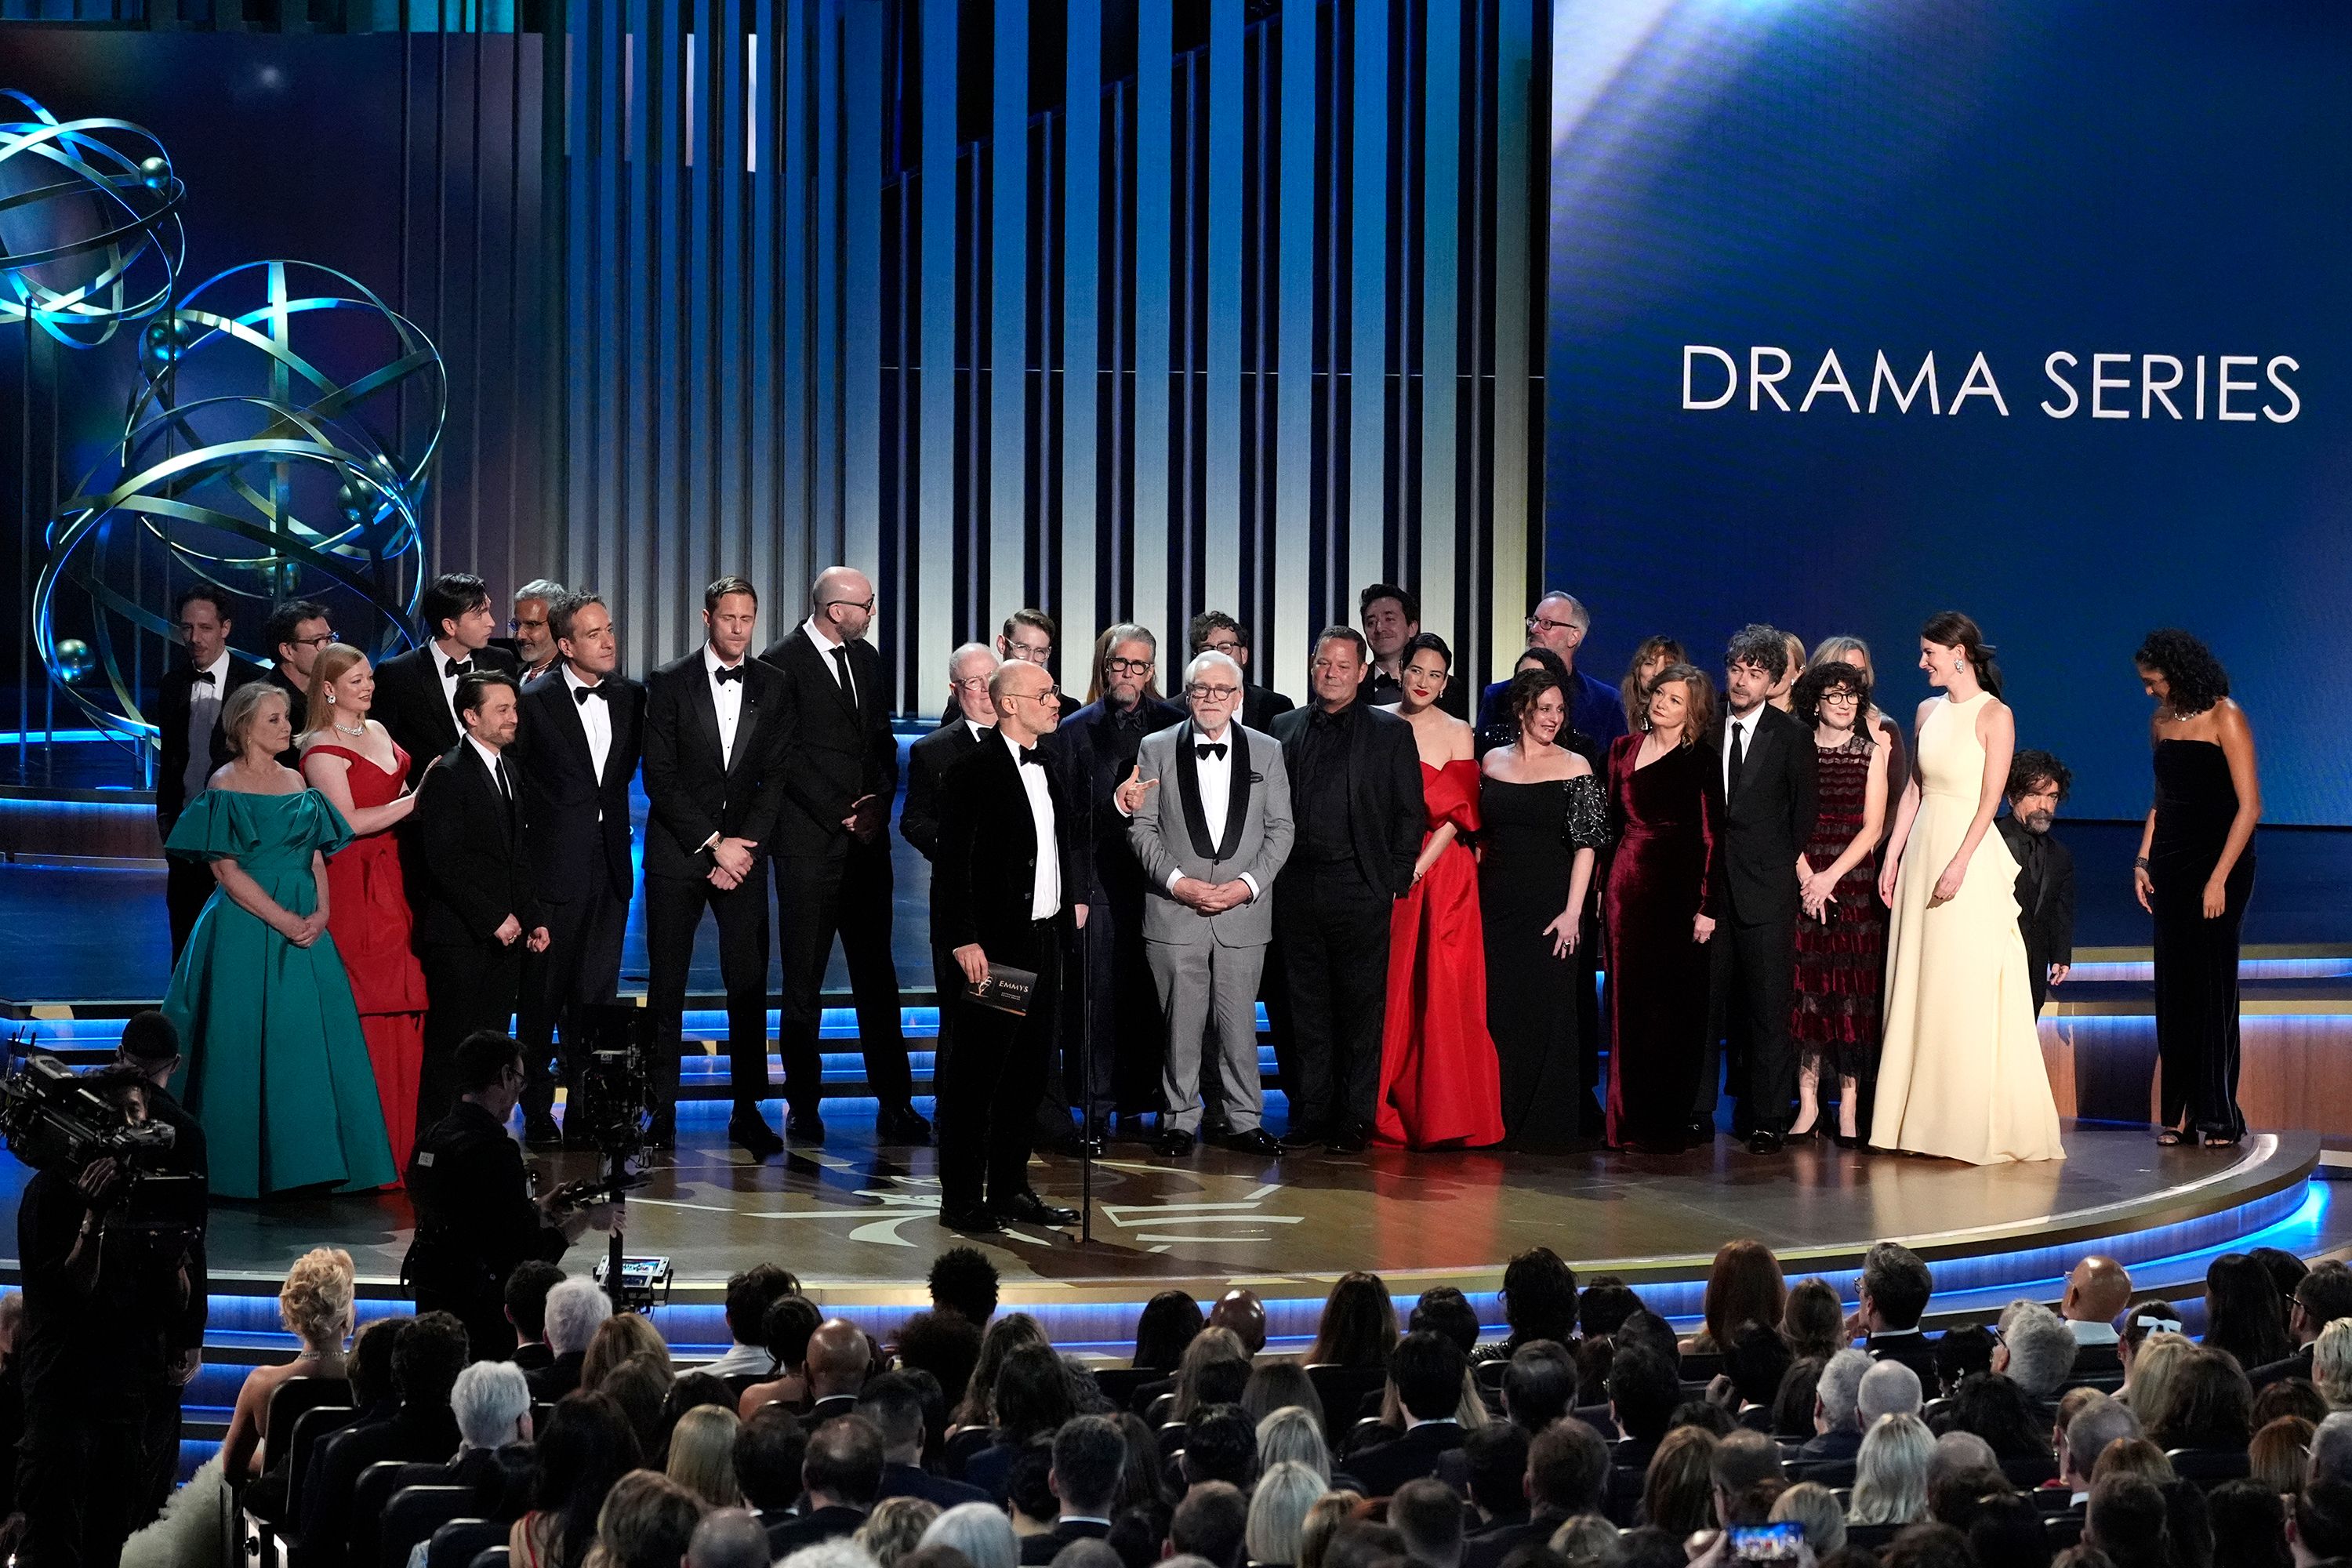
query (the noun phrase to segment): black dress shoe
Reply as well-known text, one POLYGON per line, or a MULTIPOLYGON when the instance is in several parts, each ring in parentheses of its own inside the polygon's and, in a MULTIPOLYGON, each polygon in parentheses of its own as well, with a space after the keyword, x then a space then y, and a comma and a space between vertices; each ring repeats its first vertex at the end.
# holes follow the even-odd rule
POLYGON ((1180 1158, 1191 1155, 1196 1145, 1195 1135, 1190 1131, 1172 1127, 1162 1130, 1156 1134, 1152 1145, 1155 1152, 1167 1157, 1180 1158))
POLYGON ((652 1113, 644 1138, 645 1146, 649 1150, 670 1151, 676 1148, 675 1111, 667 1109, 652 1113))
POLYGON ((1280 1139, 1282 1149, 1292 1151, 1309 1149, 1321 1145, 1326 1140, 1326 1131, 1321 1123, 1307 1122, 1294 1127, 1280 1139))
POLYGON ((740 1145, 756 1159, 763 1160, 782 1152, 785 1145, 756 1109, 739 1108, 730 1116, 726 1131, 730 1141, 740 1145))
POLYGON ((1076 1225, 1080 1217, 1077 1211, 1049 1204, 1034 1191, 1025 1190, 1006 1200, 992 1205, 993 1213, 999 1220, 1050 1226, 1076 1225))
POLYGON ((1690 1142, 1702 1145, 1713 1142, 1717 1133, 1716 1125, 1711 1120, 1694 1118, 1685 1125, 1685 1133, 1690 1142))
POLYGON ((822 1144, 825 1135, 825 1127, 819 1115, 813 1111, 797 1111, 789 1113, 786 1123, 786 1131, 789 1137, 796 1140, 822 1144))
POLYGON ((1330 1137, 1326 1143, 1327 1152, 1335 1154, 1347 1155, 1363 1152, 1370 1146, 1372 1129, 1368 1125, 1358 1123, 1344 1128, 1330 1137))
POLYGON ((877 1142, 884 1143, 925 1146, 932 1142, 931 1124, 909 1105, 882 1110, 877 1116, 876 1127, 877 1142))
POLYGON ((1767 1130, 1759 1130, 1751 1133, 1747 1140, 1747 1148, 1751 1154, 1767 1155, 1778 1152, 1783 1149, 1785 1141, 1781 1134, 1767 1130))
POLYGON ((522 1141, 529 1146, 538 1148, 552 1148, 561 1146, 563 1141, 563 1131, 547 1110, 526 1113, 522 1141))
POLYGON ((1229 1131, 1217 1141, 1223 1148, 1246 1154, 1267 1158, 1280 1157, 1284 1147, 1261 1127, 1240 1131, 1229 1131))
POLYGON ((939 1220, 944 1228, 966 1234, 979 1235, 1000 1234, 1003 1228, 997 1217, 983 1205, 966 1208, 942 1209, 939 1220))

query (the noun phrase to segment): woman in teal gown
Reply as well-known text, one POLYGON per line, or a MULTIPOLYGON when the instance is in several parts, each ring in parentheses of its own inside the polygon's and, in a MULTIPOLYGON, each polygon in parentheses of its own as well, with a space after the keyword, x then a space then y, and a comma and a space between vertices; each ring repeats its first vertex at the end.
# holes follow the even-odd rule
POLYGON ((187 1059, 170 1088, 205 1129, 209 1148, 211 1190, 217 1196, 254 1199, 304 1187, 359 1191, 387 1185, 396 1175, 353 994, 327 927, 326 857, 352 837, 334 806, 275 758, 290 745, 291 728, 286 695, 268 682, 253 682, 230 694, 222 721, 236 752, 182 815, 165 847, 169 853, 210 861, 218 882, 174 971, 163 1010, 177 1028, 187 1059))

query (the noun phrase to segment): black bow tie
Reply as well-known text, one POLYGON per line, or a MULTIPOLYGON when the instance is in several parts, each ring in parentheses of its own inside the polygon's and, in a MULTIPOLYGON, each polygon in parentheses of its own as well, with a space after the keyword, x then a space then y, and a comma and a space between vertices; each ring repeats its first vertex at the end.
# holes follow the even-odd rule
POLYGON ((1016 748, 1019 764, 1043 766, 1043 759, 1037 748, 1034 747, 1027 748, 1016 748))
POLYGON ((1194 747, 1196 759, 1206 760, 1212 757, 1221 761, 1226 756, 1228 747, 1226 742, 1197 742, 1194 747))
POLYGON ((1141 729, 1146 719, 1139 701, 1135 707, 1114 710, 1114 722, 1121 727, 1141 729))
POLYGON ((194 672, 193 678, 194 681, 210 685, 216 684, 215 678, 213 672, 207 669, 194 672))
POLYGON ((609 700, 610 694, 607 689, 601 685, 574 688, 575 701, 583 708, 591 697, 609 700))
POLYGON ((464 660, 451 659, 445 661, 444 673, 445 679, 455 679, 474 670, 473 661, 469 658, 464 660))
POLYGON ((721 684, 742 681, 744 675, 744 667, 739 664, 733 667, 720 667, 712 671, 713 679, 721 684))
POLYGON ((1348 710, 1318 710, 1313 713, 1310 723, 1314 728, 1334 728, 1344 721, 1348 710))

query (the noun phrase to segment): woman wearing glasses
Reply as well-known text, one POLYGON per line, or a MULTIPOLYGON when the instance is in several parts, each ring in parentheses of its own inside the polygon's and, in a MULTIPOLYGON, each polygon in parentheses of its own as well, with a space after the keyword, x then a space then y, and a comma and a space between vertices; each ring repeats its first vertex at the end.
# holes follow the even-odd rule
POLYGON ((1492 1144, 1504 1136, 1496 1056, 1486 1027, 1484 940, 1479 910, 1477 866, 1461 835, 1478 831, 1479 772, 1471 725, 1437 709, 1450 678, 1451 648, 1436 635, 1423 632, 1404 645, 1397 711, 1414 730, 1429 825, 1409 892, 1397 900, 1392 918, 1377 1132, 1382 1142, 1417 1147, 1492 1144))
POLYGON ((1841 660, 1813 665, 1800 677, 1791 691, 1793 714, 1812 731, 1817 752, 1819 816, 1803 856, 1790 1030, 1800 1054, 1798 1114, 1789 1134, 1792 1140, 1822 1132, 1820 1082, 1825 1070, 1834 1070, 1838 1088, 1838 1145, 1857 1147, 1860 1084, 1875 1077, 1885 922, 1876 894, 1878 845, 1883 836, 1888 795, 1887 753, 1868 730, 1869 682, 1862 669, 1841 660))

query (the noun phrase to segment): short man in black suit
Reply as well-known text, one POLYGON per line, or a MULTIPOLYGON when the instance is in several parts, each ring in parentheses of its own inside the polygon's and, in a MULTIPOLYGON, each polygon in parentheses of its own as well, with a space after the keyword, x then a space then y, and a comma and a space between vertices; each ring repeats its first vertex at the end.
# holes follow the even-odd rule
POLYGON ((415 914, 415 939, 426 982, 428 1006, 419 1080, 416 1127, 428 1130, 448 1113, 458 1092, 454 1078, 458 1044, 478 1030, 508 1035, 517 1004, 525 952, 544 952, 550 934, 539 911, 525 847, 520 784, 504 752, 516 741, 520 696, 511 675, 492 671, 469 673, 459 682, 457 709, 466 734, 425 777, 415 814, 415 863, 419 878, 408 886, 415 914))
MULTIPOLYGON (((999 662, 1017 658, 1050 670, 1058 630, 1055 620, 1040 609, 1024 606, 1006 616, 993 642, 993 650, 999 662)), ((952 690, 940 717, 943 726, 964 716, 964 690, 952 690)))
MULTIPOLYGON (((226 597, 215 589, 200 585, 184 590, 174 604, 174 627, 184 653, 161 679, 155 710, 159 753, 155 792, 156 818, 161 837, 167 840, 188 804, 207 788, 212 773, 231 759, 231 747, 219 721, 228 695, 237 688, 264 677, 257 668, 236 666, 227 643, 232 628, 226 597)), ((171 855, 167 859, 166 897, 174 965, 215 883, 209 861, 171 855)))
POLYGON ((1098 679, 1101 698, 1066 715, 1050 745, 1072 794, 1071 809, 1085 821, 1094 882, 1088 893, 1089 924, 1078 944, 1085 965, 1085 1006, 1066 1009, 1065 1084, 1074 1103, 1093 1097, 1082 1136, 1099 1141, 1115 1110, 1133 1115, 1159 1104, 1166 1034, 1142 930, 1147 889, 1145 875, 1127 839, 1127 819, 1115 805, 1114 794, 1134 773, 1144 736, 1185 721, 1185 710, 1160 698, 1154 687, 1158 638, 1135 622, 1108 627, 1098 679))
POLYGON ((2071 968, 2075 904, 2074 864, 2069 849, 2051 833, 2056 811, 2071 791, 2071 770, 2050 752, 2024 748, 2014 752, 2005 792, 2010 810, 1995 823, 2021 871, 2014 887, 2036 1014, 2040 1012, 2052 987, 2063 982, 2071 968))
MULTIPOLYGON (((329 619, 326 606, 314 601, 295 598, 274 605, 265 624, 264 643, 274 661, 267 678, 289 697, 293 727, 298 735, 305 728, 312 668, 320 652, 339 640, 329 619)), ((299 770, 299 748, 291 746, 278 757, 281 763, 299 770)))
POLYGON ((1346 1462, 1368 1497, 1391 1497, 1405 1482, 1433 1474, 1441 1456, 1462 1447, 1465 1433, 1456 1416, 1468 1361, 1454 1341, 1432 1330, 1406 1333, 1389 1354, 1389 1373, 1402 1405, 1407 1428, 1402 1437, 1359 1451, 1346 1462))
POLYGON ((496 622, 487 584, 477 574, 444 574, 429 581, 420 597, 420 616, 428 640, 376 666, 373 713, 411 759, 409 783, 415 787, 431 762, 457 744, 462 732, 455 704, 458 679, 477 669, 517 674, 516 656, 490 644, 496 622))
POLYGON ((1213 650, 1232 658, 1244 670, 1245 684, 1239 721, 1247 728, 1271 734, 1274 718, 1292 710, 1297 704, 1284 693, 1261 685, 1245 683, 1251 659, 1251 638, 1249 629, 1226 613, 1212 610, 1194 616, 1188 626, 1188 658, 1213 650))
POLYGON ((1337 1153, 1357 1152, 1368 1146, 1373 1130, 1386 1002, 1390 926, 1394 900, 1410 889, 1426 818, 1416 745, 1407 722, 1364 701, 1367 645, 1353 628, 1334 626, 1318 637, 1310 669, 1313 708, 1284 714, 1274 721, 1291 785, 1296 837, 1276 885, 1276 941, 1286 979, 1290 1029, 1276 1040, 1291 1113, 1287 1147, 1326 1142, 1337 1153))
POLYGON ((761 1159, 783 1148, 759 1107, 768 1089, 766 1054, 767 896, 761 862, 774 829, 781 752, 782 676, 770 666, 746 658, 757 626, 757 595, 749 581, 730 574, 715 580, 704 591, 706 644, 647 678, 642 779, 649 806, 644 858, 649 1010, 658 1053, 654 1090, 657 1104, 648 1137, 654 1148, 673 1146, 683 1011, 696 931, 707 909, 718 922, 721 977, 727 998, 733 1109, 728 1136, 761 1159))
POLYGON ((882 1142, 928 1143, 931 1129, 913 1109, 911 1079, 900 1024, 900 993, 891 949, 892 902, 889 817, 899 771, 879 654, 866 638, 877 598, 870 580, 852 567, 830 566, 812 584, 809 616, 762 652, 760 659, 782 673, 777 723, 782 756, 775 833, 769 848, 776 883, 782 968, 779 1046, 785 1075, 789 1134, 822 1142, 822 1068, 818 1044, 824 973, 837 934, 850 975, 868 1089, 879 1101, 876 1137, 882 1142))
MULTIPOLYGON (((1817 812, 1817 749, 1803 724, 1766 700, 1790 662, 1786 637, 1773 626, 1751 624, 1732 637, 1726 652, 1726 719, 1718 741, 1720 777, 1726 805, 1721 861, 1725 910, 1713 947, 1717 1006, 1723 1019, 1728 1086, 1735 1098, 1735 1131, 1759 1154, 1780 1148, 1794 1099, 1796 1062, 1790 1026, 1796 923, 1801 897, 1797 865, 1812 832, 1817 812)), ((1694 1119, 1712 1121, 1717 1079, 1712 1061, 1703 1075, 1694 1119)))
POLYGON ((1090 882, 1082 832, 1060 778, 1037 746, 1059 723, 1059 699, 1048 672, 1022 661, 1006 661, 996 671, 990 687, 999 722, 948 774, 930 892, 934 941, 947 949, 955 967, 941 973, 941 1008, 953 1011, 954 1045, 940 1079, 941 1221, 948 1228, 983 1234, 1001 1230, 1005 1220, 1047 1226, 1074 1223, 1076 1214, 1046 1203, 1027 1184, 1026 1170, 1058 1006, 1065 947, 1088 919, 1083 893, 1090 882), (954 981, 982 984, 992 963, 1032 972, 1036 975, 1025 1013, 1018 1016, 972 1004, 954 981))
POLYGON ((510 757, 522 792, 524 847, 549 945, 523 960, 518 1032, 529 1071, 522 1097, 526 1142, 547 1143, 561 1136, 551 1114, 554 1084, 549 1063, 556 1027, 564 1029, 565 1084, 576 1092, 586 1011, 614 1003, 633 880, 629 792, 643 746, 644 688, 617 675, 617 642, 610 610, 598 594, 584 592, 559 599, 548 612, 558 654, 554 668, 529 682, 521 698, 520 735, 510 757))

